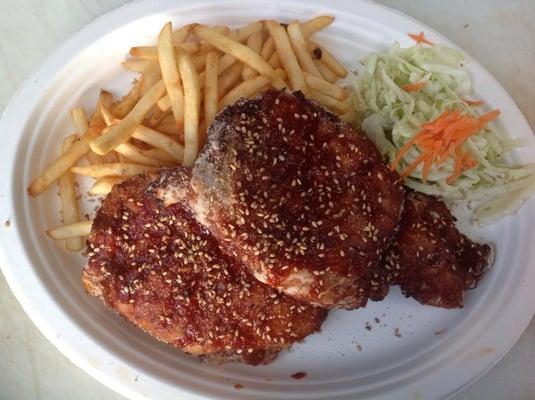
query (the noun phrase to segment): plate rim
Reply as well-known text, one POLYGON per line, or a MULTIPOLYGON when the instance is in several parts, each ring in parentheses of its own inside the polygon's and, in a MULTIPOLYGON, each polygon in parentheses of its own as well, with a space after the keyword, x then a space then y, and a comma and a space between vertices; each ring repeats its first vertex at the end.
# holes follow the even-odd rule
MULTIPOLYGON (((53 73, 41 81, 37 78, 46 73, 47 69, 54 71, 54 59, 65 59, 67 62, 77 55, 74 44, 86 46, 88 41, 94 42, 104 37, 118 27, 114 20, 125 12, 132 13, 123 23, 130 22, 147 15, 165 6, 167 8, 172 4, 176 7, 185 7, 188 3, 183 0, 177 0, 172 3, 168 0, 155 1, 151 0, 142 0, 121 6, 99 17, 58 45, 50 54, 21 84, 6 107, 0 120, 0 126, 8 125, 9 122, 16 123, 11 115, 16 104, 25 94, 39 89, 39 85, 45 86, 56 77, 53 73), (31 81, 39 82, 35 88, 31 88, 31 81), (99 37, 94 37, 97 32, 99 37)), ((10 288, 28 316, 49 341, 72 362, 94 378, 120 394, 130 398, 145 398, 142 394, 97 368, 77 353, 76 348, 56 336, 57 332, 47 321, 35 312, 31 295, 24 291, 23 287, 17 279, 16 262, 7 258, 3 247, 7 244, 4 240, 0 240, 0 249, 1 269, 10 288)), ((392 8, 366 0, 359 0, 348 7, 347 3, 342 0, 331 0, 331 4, 336 4, 339 10, 346 8, 349 13, 354 13, 355 4, 361 3, 367 6, 392 13, 419 25, 451 46, 460 49, 443 35, 412 17, 392 8)), ((529 323, 535 310, 534 304, 527 322, 523 322, 514 337, 488 365, 469 381, 454 391, 446 395, 450 396, 467 387, 494 366, 509 350, 516 342, 529 323)), ((495 84, 514 105, 518 114, 529 131, 532 131, 525 118, 512 98, 492 75, 465 51, 461 49, 469 61, 475 64, 480 68, 493 80, 495 84)), ((0 209, 12 209, 12 204, 8 202, 12 196, 11 189, 11 173, 5 180, 4 176, 0 182, 0 194, 4 194, 0 199, 0 209)), ((180 390, 175 392, 193 399, 204 399, 189 391, 180 390)), ((302 2, 290 1, 276 1, 275 4, 299 4, 302 2)), ((326 1, 318 0, 313 0, 309 2, 315 5, 325 5, 326 1)), ((209 3, 215 3, 211 0, 202 0, 194 4, 209 3)), ((0 239, 4 238, 5 228, 0 235, 0 239)), ((8 142, 14 139, 9 137, 8 142)), ((5 160, 0 162, 5 165, 5 160)), ((12 233, 15 228, 10 228, 12 233)))

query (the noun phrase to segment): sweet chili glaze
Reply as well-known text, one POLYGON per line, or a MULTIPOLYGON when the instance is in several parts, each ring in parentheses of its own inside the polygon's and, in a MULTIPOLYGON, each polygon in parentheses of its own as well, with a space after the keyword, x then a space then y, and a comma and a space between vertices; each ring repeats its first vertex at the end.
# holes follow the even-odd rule
POLYGON ((334 115, 314 103, 307 101, 299 91, 293 94, 269 90, 257 99, 244 99, 220 113, 208 131, 208 142, 193 170, 193 181, 197 197, 192 207, 201 222, 207 226, 221 242, 229 253, 240 259, 253 270, 257 278, 286 293, 308 302, 326 307, 354 308, 364 306, 381 281, 372 270, 392 237, 400 219, 404 190, 397 174, 388 169, 372 143, 334 115))
POLYGON ((160 340, 193 354, 215 355, 221 359, 239 358, 248 363, 255 364, 271 361, 280 350, 318 330, 326 315, 326 311, 302 303, 282 294, 259 282, 239 263, 222 253, 217 242, 192 216, 188 209, 179 202, 171 202, 166 194, 174 193, 175 200, 187 195, 189 178, 184 168, 165 169, 158 176, 138 176, 114 188, 98 211, 89 240, 88 261, 84 271, 84 281, 89 292, 100 296, 108 306, 116 310, 129 321, 160 340))
POLYGON ((456 229, 455 220, 444 203, 437 198, 417 192, 409 192, 407 196, 397 239, 392 242, 391 246, 384 256, 385 260, 378 275, 387 278, 387 284, 398 284, 406 296, 414 298, 423 304, 446 308, 459 308, 463 306, 464 290, 475 288, 492 261, 492 253, 490 245, 473 242, 456 229))

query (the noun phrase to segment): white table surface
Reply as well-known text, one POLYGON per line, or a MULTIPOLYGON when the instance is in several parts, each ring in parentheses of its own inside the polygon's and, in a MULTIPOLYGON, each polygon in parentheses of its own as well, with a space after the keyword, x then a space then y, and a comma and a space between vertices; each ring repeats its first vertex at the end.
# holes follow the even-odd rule
MULTIPOLYGON (((499 80, 513 97, 535 130, 535 22, 535 0, 529 0, 382 0, 379 2, 403 11, 441 32, 469 52, 499 80)), ((63 356, 40 334, 23 312, 0 274, 0 400, 27 399, 87 400, 92 399, 109 400, 122 398, 92 379, 63 356)), ((61 41, 97 17, 127 2, 127 0, 0 0, 0 111, 4 108, 20 83, 61 41)), ((520 400, 535 399, 535 322, 532 323, 519 341, 498 365, 455 399, 520 400)))

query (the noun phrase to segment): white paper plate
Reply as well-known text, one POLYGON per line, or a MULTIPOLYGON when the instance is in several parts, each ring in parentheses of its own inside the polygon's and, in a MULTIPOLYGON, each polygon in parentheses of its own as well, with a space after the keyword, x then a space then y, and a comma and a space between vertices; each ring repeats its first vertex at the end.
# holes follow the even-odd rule
MULTIPOLYGON (((170 19, 177 25, 193 22, 239 25, 261 18, 302 19, 326 13, 336 15, 336 22, 317 37, 348 65, 354 66, 370 51, 384 49, 397 39, 403 44, 411 44, 406 34, 423 30, 432 41, 452 46, 447 39, 416 21, 386 8, 366 2, 341 0, 294 2, 241 1, 219 2, 209 1, 149 0, 125 6, 95 21, 58 48, 42 66, 25 82, 7 109, 0 125, 2 140, 0 151, 0 230, 1 266, 13 292, 39 329, 71 360, 97 379, 125 396, 133 398, 176 399, 224 398, 229 399, 349 399, 369 397, 384 399, 429 399, 446 397, 469 384, 496 363, 516 341, 532 317, 535 307, 535 247, 530 242, 534 235, 535 225, 529 222, 535 211, 535 201, 529 201, 517 215, 478 232, 479 236, 496 244, 497 260, 477 290, 469 292, 464 310, 450 311, 423 306, 394 290, 385 301, 371 304, 363 310, 331 312, 320 334, 312 336, 269 366, 254 367, 238 364, 207 366, 153 339, 130 326, 99 302, 84 293, 80 279, 83 260, 80 256, 68 254, 44 236, 44 229, 58 223, 58 203, 55 188, 35 200, 27 196, 25 190, 29 183, 56 155, 60 138, 71 132, 69 110, 77 104, 92 109, 100 87, 123 93, 133 77, 124 72, 120 66, 130 46, 153 43, 162 24, 170 19), (289 376, 299 370, 307 373, 306 379, 294 380, 289 376), (364 327, 368 321, 371 331, 364 327)), ((502 109, 501 125, 533 146, 533 133, 513 101, 493 77, 470 58, 466 67, 473 75, 477 98, 484 98, 489 107, 502 109)), ((523 161, 534 160, 529 149, 517 154, 523 161)))

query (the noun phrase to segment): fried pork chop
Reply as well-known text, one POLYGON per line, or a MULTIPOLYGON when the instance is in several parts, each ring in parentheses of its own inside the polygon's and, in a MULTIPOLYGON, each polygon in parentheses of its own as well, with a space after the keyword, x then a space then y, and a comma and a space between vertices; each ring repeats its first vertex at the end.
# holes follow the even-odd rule
POLYGON ((97 213, 89 240, 88 261, 83 272, 83 281, 87 291, 103 300, 106 305, 116 311, 132 324, 144 330, 159 340, 170 344, 188 353, 220 361, 239 360, 255 365, 272 361, 279 352, 318 330, 326 316, 326 311, 300 302, 276 291, 255 279, 250 272, 236 261, 222 253, 217 242, 192 216, 188 209, 176 201, 186 195, 189 183, 188 172, 182 168, 164 170, 158 175, 135 177, 113 189, 97 213))
POLYGON ((325 109, 309 101, 299 92, 293 94, 269 90, 257 99, 242 99, 219 114, 208 133, 208 142, 193 168, 193 184, 196 194, 191 206, 198 220, 210 230, 229 254, 240 260, 251 269, 257 279, 295 298, 327 308, 337 307, 351 309, 365 306, 370 295, 377 290, 380 282, 372 268, 379 262, 381 254, 388 245, 400 221, 404 191, 398 175, 390 171, 371 142, 325 109))
MULTIPOLYGON (((423 304, 446 308, 462 308, 465 290, 475 288, 492 261, 492 253, 490 245, 474 243, 455 228, 455 220, 443 202, 434 197, 416 192, 409 192, 406 199, 398 236, 385 255, 385 262, 377 273, 386 283, 399 285, 406 296, 414 298, 423 304)), ((377 299, 381 299, 387 292, 383 292, 377 299)))

